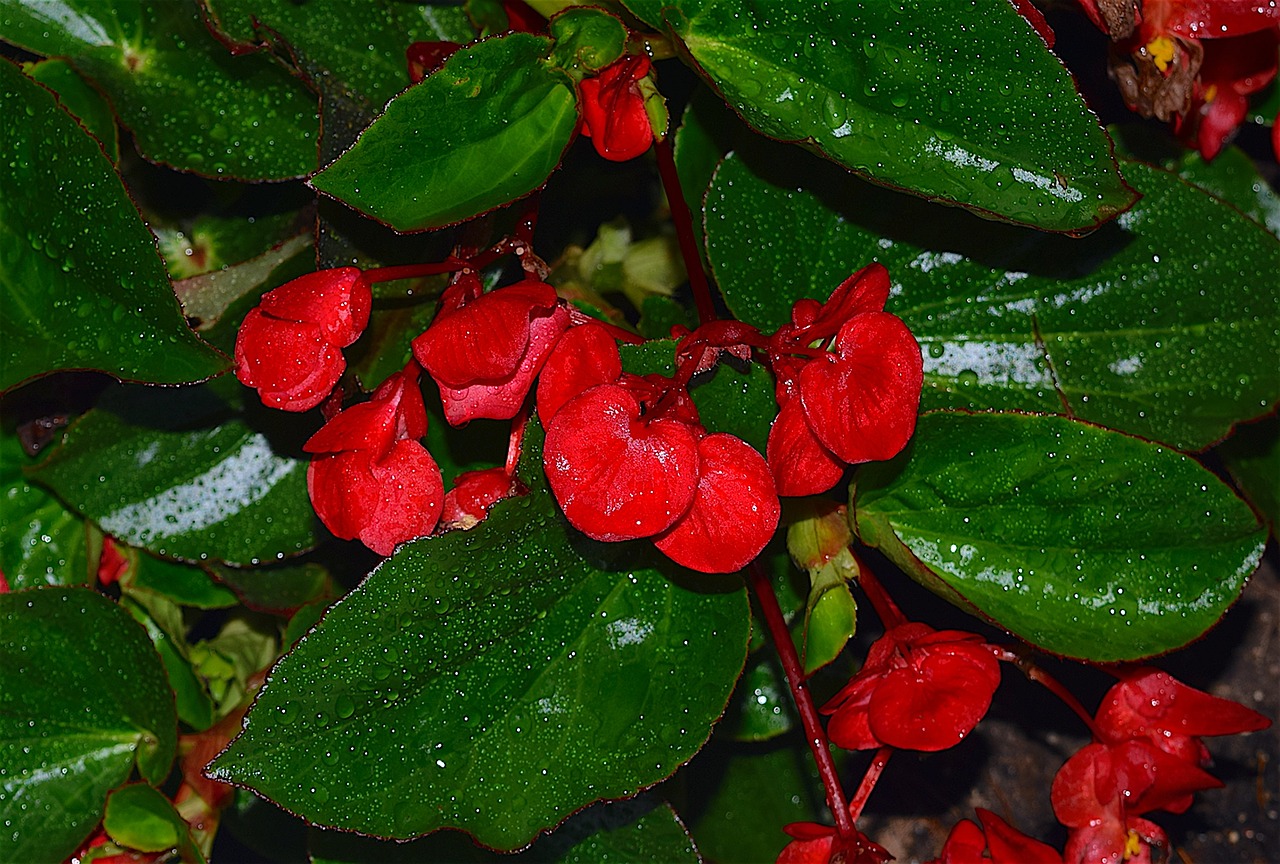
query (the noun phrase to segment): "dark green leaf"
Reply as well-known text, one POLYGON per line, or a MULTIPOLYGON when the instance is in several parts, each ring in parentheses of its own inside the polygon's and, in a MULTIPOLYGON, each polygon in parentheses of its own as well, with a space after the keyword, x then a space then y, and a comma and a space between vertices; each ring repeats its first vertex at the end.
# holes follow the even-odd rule
POLYGON ((266 44, 296 66, 324 96, 337 95, 356 100, 369 109, 376 110, 409 85, 405 50, 415 41, 470 42, 475 36, 463 11, 455 6, 413 4, 376 0, 353 3, 348 0, 324 0, 299 3, 288 0, 201 0, 216 28, 228 39, 244 49, 266 44))
POLYGON ((308 563, 246 569, 216 566, 215 571, 220 581, 231 588, 246 606, 254 610, 275 613, 290 612, 316 600, 336 597, 340 592, 325 568, 317 563, 308 563))
POLYGON ((1232 476, 1249 499, 1275 532, 1280 520, 1280 419, 1274 415, 1262 421, 1239 427, 1232 436, 1217 449, 1232 476))
POLYGON ((351 357, 351 367, 364 389, 371 391, 392 374, 400 371, 413 359, 411 341, 425 332, 435 315, 436 307, 434 302, 417 301, 411 305, 404 303, 375 304, 367 330, 351 357))
POLYGON ((284 179, 304 175, 314 170, 318 124, 315 95, 266 56, 233 57, 207 30, 194 0, 136 0, 115 4, 91 0, 0 0, 0 38, 38 54, 63 56, 105 92, 121 122, 133 132, 139 150, 151 160, 208 176, 228 176, 252 180, 284 179))
POLYGON ((892 462, 866 466, 858 472, 852 511, 861 540, 880 549, 919 581, 951 601, 978 612, 1031 643, 1058 654, 1098 661, 1130 660, 1170 651, 1196 638, 1212 626, 1235 599, 1260 559, 1266 535, 1249 509, 1222 482, 1189 457, 1143 440, 1061 417, 941 412, 922 416, 909 450, 892 462))
POLYGON ((174 693, 178 719, 198 731, 206 730, 217 718, 212 700, 205 686, 196 676, 186 655, 188 648, 186 644, 182 611, 178 606, 165 598, 153 595, 138 597, 125 596, 121 601, 122 606, 144 627, 161 660, 174 693))
POLYGON ((830 663, 837 657, 856 632, 857 616, 857 606, 846 581, 834 580, 810 599, 805 618, 803 659, 805 672, 809 674, 830 663))
POLYGON ((173 849, 178 849, 184 861, 203 863, 204 859, 192 840, 190 827, 168 799, 155 788, 144 783, 133 783, 112 791, 107 800, 103 826, 113 841, 121 846, 145 852, 163 852, 173 849))
POLYGON ((1263 225, 1274 235, 1280 236, 1280 198, 1258 171, 1253 161, 1239 148, 1232 146, 1223 149, 1212 162, 1206 162, 1195 150, 1185 153, 1177 165, 1170 166, 1179 176, 1231 204, 1247 215, 1263 225))
POLYGON ((744 659, 749 620, 743 590, 700 593, 653 570, 601 570, 580 556, 545 489, 499 504, 479 527, 408 544, 337 605, 276 667, 248 717, 245 730, 211 766, 213 776, 252 788, 312 822, 383 836, 410 838, 443 827, 461 828, 492 848, 515 849, 591 801, 626 796, 663 778, 697 751, 722 711, 744 659))
POLYGON ((26 64, 23 68, 27 75, 54 91, 60 104, 70 113, 98 140, 109 159, 113 162, 119 161, 119 137, 115 118, 103 96, 91 87, 64 59, 53 58, 43 61, 26 64))
POLYGON ((309 240, 314 231, 314 213, 286 209, 280 212, 250 216, 201 215, 182 227, 163 224, 157 219, 151 219, 150 223, 168 270, 181 297, 181 280, 222 271, 298 242, 298 235, 304 231, 309 240))
POLYGON ((725 432, 736 435, 764 455, 770 426, 777 413, 772 375, 761 365, 752 363, 744 372, 733 365, 731 361, 722 359, 708 379, 696 382, 691 392, 703 423, 709 432, 725 432))
POLYGON ((5 192, 0 198, 0 333, 0 391, 56 369, 98 369, 121 378, 171 383, 205 379, 226 369, 226 359, 196 338, 185 324, 150 235, 98 143, 58 105, 52 94, 8 63, 0 63, 0 116, 24 119, 0 124, 0 174, 5 192))
POLYGON ((1008 0, 979 0, 949 5, 943 15, 933 2, 800 4, 791 0, 761 0, 745 8, 736 0, 625 0, 627 7, 651 25, 670 31, 683 43, 696 67, 736 111, 761 133, 783 141, 800 142, 864 177, 932 199, 951 202, 987 215, 1059 231, 1086 230, 1116 215, 1136 199, 1118 174, 1108 138, 1078 93, 1068 72, 1008 0))
POLYGON ((606 67, 621 57, 626 46, 628 31, 618 18, 597 8, 582 7, 568 9, 556 15, 549 24, 549 32, 555 42, 548 61, 577 81, 606 67))
POLYGON ((231 564, 250 564, 281 559, 315 545, 315 518, 307 496, 305 481, 307 460, 274 452, 270 439, 230 413, 205 387, 173 391, 131 389, 85 415, 70 430, 65 442, 32 475, 111 535, 162 556, 192 561, 211 559, 231 564))
POLYGON ((92 581, 96 574, 96 555, 91 555, 88 546, 90 527, 79 515, 69 510, 57 499, 41 488, 28 483, 21 469, 29 462, 16 435, 0 430, 0 569, 12 589, 50 585, 82 584, 92 581))
POLYGON ((122 579, 123 587, 132 592, 143 592, 164 597, 180 605, 204 609, 226 608, 237 604, 237 597, 230 589, 217 583, 208 572, 198 567, 157 558, 134 549, 128 549, 124 552, 133 559, 133 564, 128 574, 122 579))
POLYGON ((762 650, 752 654, 725 717, 719 734, 731 736, 735 740, 752 742, 769 740, 787 732, 795 725, 794 709, 790 693, 770 644, 762 650))
POLYGON ((383 113, 348 152, 313 178, 314 187, 401 231, 434 228, 462 221, 507 203, 541 187, 560 160, 577 124, 575 94, 566 77, 542 64, 551 43, 544 37, 519 33, 480 42, 453 54, 442 68, 389 103, 383 113))
POLYGON ((803 296, 825 299, 846 276, 874 260, 886 265, 894 282, 888 309, 904 319, 923 346, 925 383, 921 406, 1064 411, 1082 418, 1187 448, 1200 448, 1225 435, 1233 423, 1262 414, 1280 398, 1280 367, 1259 358, 1280 356, 1280 300, 1272 287, 1280 267, 1280 243, 1250 220, 1169 174, 1132 162, 1125 169, 1145 198, 1120 220, 1079 241, 984 222, 862 184, 842 184, 815 159, 783 169, 732 155, 719 169, 707 200, 708 251, 727 304, 742 319, 769 330, 788 320, 791 303, 803 296))
POLYGON ((135 762, 144 779, 159 783, 167 774, 176 750, 176 717, 164 670, 143 630, 117 604, 89 589, 49 587, 0 595, 0 720, 0 762, 5 780, 0 785, 0 818, 5 826, 5 857, 16 861, 60 863, 79 845, 102 816, 106 792, 128 778, 135 762))

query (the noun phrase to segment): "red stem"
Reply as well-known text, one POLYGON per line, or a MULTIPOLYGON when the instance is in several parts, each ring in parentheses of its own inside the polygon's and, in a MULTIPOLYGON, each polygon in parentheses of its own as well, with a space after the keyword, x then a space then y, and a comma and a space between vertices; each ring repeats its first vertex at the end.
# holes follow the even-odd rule
POLYGON ((468 267, 467 263, 459 259, 451 257, 442 262, 423 264, 403 265, 374 268, 363 272, 370 284, 374 284, 408 278, 414 278, 445 273, 457 272, 468 267))
POLYGON ((1077 714, 1089 730, 1096 741, 1101 739, 1093 717, 1074 695, 1060 682, 1049 673, 1027 658, 1007 649, 998 649, 999 659, 1011 663, 1029 679, 1043 686, 1056 696, 1077 714))
POLYGON ((691 216, 682 189, 674 161, 673 151, 669 139, 654 143, 659 171, 668 202, 690 284, 694 297, 700 323, 705 324, 718 318, 711 295, 710 286, 702 266, 691 216))
POLYGON ((849 813, 851 821, 856 823, 869 797, 893 752, 893 748, 888 746, 882 746, 876 753, 864 776, 861 783, 849 805, 849 813))
POLYGON ((908 619, 903 614, 885 590, 873 572, 857 554, 850 549, 859 573, 858 581, 886 630, 908 623, 908 619))
POLYGON ((855 836, 855 828, 847 807, 839 778, 817 710, 805 683, 803 670, 770 579, 758 561, 754 561, 748 569, 750 585, 757 597, 766 624, 777 651, 802 723, 806 739, 817 765, 826 793, 828 805, 832 812, 838 835, 843 839, 851 841, 855 836))

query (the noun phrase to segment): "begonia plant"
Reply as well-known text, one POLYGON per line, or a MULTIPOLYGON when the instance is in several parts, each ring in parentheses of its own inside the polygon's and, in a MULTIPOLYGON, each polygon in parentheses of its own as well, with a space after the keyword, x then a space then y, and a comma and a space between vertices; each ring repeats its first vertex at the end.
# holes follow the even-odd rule
MULTIPOLYGON (((1235 603, 1275 588, 1274 537, 1280 481, 1280 221, 1276 78, 1280 12, 1274 3, 1117 0, 860 3, 791 0, 0 0, 0 455, 0 860, 40 862, 418 861, 875 862, 911 858, 945 864, 1263 859, 1276 849, 1275 809, 1204 832, 1206 800, 1269 788, 1280 754, 1258 734, 1256 768, 1219 756, 1221 743, 1271 727, 1280 681, 1227 682, 1208 647, 1251 633, 1235 603), (1006 750, 1037 765, 1032 780, 982 769, 1006 750)), ((1274 677, 1273 645, 1259 637, 1250 654, 1274 677)))

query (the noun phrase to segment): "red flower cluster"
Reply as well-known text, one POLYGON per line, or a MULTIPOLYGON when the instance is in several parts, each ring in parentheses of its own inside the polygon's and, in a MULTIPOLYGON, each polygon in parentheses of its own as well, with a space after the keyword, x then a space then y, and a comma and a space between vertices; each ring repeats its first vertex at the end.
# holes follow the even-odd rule
POLYGON ((767 456, 780 494, 791 496, 823 493, 839 481, 846 465, 893 458, 904 447, 914 430, 923 378, 923 363, 918 344, 902 320, 883 311, 891 285, 885 267, 874 263, 852 275, 836 289, 825 303, 805 299, 793 305, 791 322, 781 328, 769 339, 768 350, 777 383, 776 390, 780 409, 768 439, 767 456))
POLYGON ((1140 816, 1157 808, 1180 814, 1190 806, 1194 792, 1223 785, 1204 770, 1208 753, 1198 736, 1233 734, 1267 728, 1271 721, 1242 705, 1192 689, 1159 670, 1140 668, 1129 672, 1106 694, 1096 716, 1097 740, 1073 755, 1055 775, 1050 794, 1057 818, 1071 829, 1064 855, 1065 862, 1115 864, 1153 861, 1152 850, 1167 847, 1167 838, 1159 827, 1140 816))
POLYGON ((379 555, 389 555, 398 543, 430 533, 439 521, 444 495, 441 473, 434 459, 418 440, 427 432, 427 418, 415 366, 411 365, 384 381, 369 401, 344 409, 306 442, 303 449, 315 455, 307 474, 309 495, 319 517, 334 535, 347 540, 357 538, 379 555))
MULTIPOLYGON (((1115 40, 1111 73, 1131 111, 1174 123, 1175 133, 1207 159, 1213 159, 1246 116, 1248 96, 1261 90, 1276 76, 1280 40, 1280 6, 1251 2, 1204 2, 1200 0, 1147 0, 1140 4, 1081 0, 1081 5, 1096 25, 1115 40)), ((1280 139, 1273 134, 1278 159, 1280 155, 1280 139)))
POLYGON ((651 64, 647 56, 624 56, 595 75, 580 82, 580 105, 583 121, 582 134, 590 138, 600 156, 613 161, 626 161, 646 152, 655 137, 645 106, 645 99, 638 84, 650 71, 651 64))
POLYGON ((957 823, 947 837, 939 858, 929 864, 1062 864, 1062 857, 1053 847, 1020 833, 990 811, 978 807, 977 812, 981 825, 966 819, 957 823))
POLYGON ((849 841, 842 841, 832 827, 816 823, 799 822, 786 825, 783 830, 794 839, 783 849, 776 860, 776 864, 828 864, 832 861, 841 861, 847 864, 884 864, 895 857, 857 831, 849 841))
POLYGON ((331 393, 346 367, 341 349, 354 343, 368 324, 372 298, 368 281, 362 271, 352 266, 310 273, 268 292, 245 318, 238 333, 234 354, 237 378, 246 385, 257 389, 264 404, 287 411, 305 411, 317 406, 331 393))
POLYGON ((863 668, 820 711, 833 716, 827 730, 832 742, 851 751, 887 746, 924 751, 937 751, 956 745, 967 736, 987 712, 1000 679, 998 653, 976 634, 959 631, 937 631, 923 623, 906 623, 893 628, 872 645, 863 668))
POLYGON ((652 538, 657 548, 679 564, 705 572, 734 572, 753 560, 773 536, 781 508, 765 458, 740 439, 726 433, 707 434, 684 382, 656 375, 638 376, 622 372, 617 345, 601 325, 583 324, 564 334, 547 364, 538 391, 538 412, 547 428, 544 461, 548 481, 568 521, 593 539, 612 541, 652 538))
POLYGON ((439 312, 429 329, 412 341, 414 357, 438 384, 447 422, 456 426, 477 418, 506 419, 514 418, 559 336, 569 327, 569 314, 550 285, 529 279, 485 294, 477 276, 465 272, 442 295, 439 312))

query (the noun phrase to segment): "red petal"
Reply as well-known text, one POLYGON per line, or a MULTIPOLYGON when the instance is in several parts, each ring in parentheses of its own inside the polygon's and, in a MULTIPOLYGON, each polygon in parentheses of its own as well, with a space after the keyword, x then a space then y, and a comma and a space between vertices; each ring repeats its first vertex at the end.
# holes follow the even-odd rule
POLYGON ((872 695, 868 712, 870 729, 877 738, 892 746, 923 751, 937 751, 956 745, 967 736, 987 712, 999 679, 998 664, 993 655, 986 654, 995 670, 993 683, 991 669, 982 661, 967 653, 944 653, 919 651, 910 665, 894 669, 887 673, 872 695))
POLYGON ((940 857, 929 864, 989 864, 984 855, 987 845, 983 830, 975 823, 967 818, 956 823, 948 834, 940 853, 940 857))
POLYGON ((562 334, 545 363, 538 382, 537 397, 538 414, 545 428, 565 403, 593 386, 617 382, 622 373, 620 354, 615 339, 603 326, 588 323, 571 327, 562 334))
POLYGON ((557 340, 568 326, 569 316, 567 309, 557 306, 551 315, 536 315, 528 325, 528 345, 517 369, 504 380, 493 382, 479 382, 456 389, 440 383, 441 398, 447 422, 455 426, 461 426, 473 419, 483 418, 504 420, 515 417, 557 340))
MULTIPOLYGON (((855 316, 873 312, 882 312, 887 301, 891 285, 887 270, 882 264, 873 263, 852 274, 834 290, 810 325, 812 329, 828 333, 834 333, 855 316)), ((793 320, 799 310, 793 307, 793 320)))
POLYGON ((305 411, 316 406, 330 394, 345 370, 345 361, 340 350, 324 338, 318 324, 287 321, 274 318, 255 308, 245 318, 238 333, 234 352, 237 378, 243 383, 257 389, 264 404, 285 411, 305 411))
POLYGON ((990 852, 990 864, 1062 864, 1062 856, 1051 846, 1019 832, 991 811, 978 808, 977 813, 980 818, 990 852))
POLYGON ((412 366, 389 377, 374 393, 370 401, 346 408, 327 423, 303 445, 304 451, 312 453, 335 452, 349 450, 375 450, 375 456, 382 455, 396 440, 421 438, 426 433, 427 419, 420 389, 418 388, 416 367, 412 366))
POLYGON ((1174 755, 1181 755, 1164 745, 1172 739, 1185 736, 1227 735, 1262 730, 1272 725, 1268 718, 1233 701, 1216 697, 1190 687, 1157 669, 1140 668, 1131 671, 1107 692, 1098 710, 1096 719, 1100 733, 1112 743, 1136 737, 1145 738, 1174 755))
POLYGON ((368 325, 371 302, 371 291, 362 271, 354 267, 342 267, 308 274, 293 280, 265 294, 259 304, 262 311, 276 318, 316 324, 320 327, 326 339, 337 347, 344 347, 354 342, 368 325))
POLYGON ((457 309, 442 313, 424 333, 413 340, 413 353, 418 361, 440 385, 459 390, 477 383, 502 383, 517 371, 529 347, 531 320, 534 316, 549 315, 557 305, 555 290, 550 286, 539 282, 526 281, 482 295, 457 309))
POLYGON ((771 428, 767 444, 767 460, 773 475, 778 494, 785 496, 799 496, 820 494, 834 486, 843 476, 845 466, 817 439, 809 425, 799 399, 793 398, 783 404, 771 428))
POLYGON ((625 161, 643 154, 652 143, 653 133, 644 104, 644 99, 635 83, 649 72, 650 62, 645 56, 628 56, 603 69, 597 77, 584 79, 580 84, 580 103, 585 135, 591 139, 599 155, 613 161, 625 161))
POLYGON ((699 478, 693 502, 685 514, 654 540, 656 547, 677 563, 695 570, 712 573, 735 572, 754 560, 773 536, 780 516, 780 506, 768 465, 758 452, 741 440, 727 433, 717 433, 705 437, 698 442, 699 478))
POLYGON ((515 483, 503 467, 460 473, 456 479, 454 487, 445 494, 441 519, 442 524, 468 528, 483 520, 492 506, 498 501, 515 494, 515 483))
POLYGON ((589 390, 567 403, 554 417, 547 430, 544 453, 547 479, 569 522, 596 540, 614 541, 653 536, 671 526, 686 511, 694 498, 699 468, 696 438, 685 424, 670 420, 641 421, 639 403, 627 388, 617 385, 601 385, 589 390))
POLYGON ((887 313, 867 313, 853 318, 843 326, 836 339, 836 356, 814 360, 805 365, 799 376, 799 398, 816 437, 838 457, 850 464, 893 458, 904 447, 914 431, 922 383, 922 359, 917 342, 901 320, 887 313))

